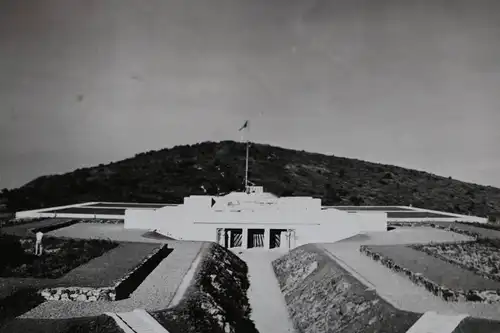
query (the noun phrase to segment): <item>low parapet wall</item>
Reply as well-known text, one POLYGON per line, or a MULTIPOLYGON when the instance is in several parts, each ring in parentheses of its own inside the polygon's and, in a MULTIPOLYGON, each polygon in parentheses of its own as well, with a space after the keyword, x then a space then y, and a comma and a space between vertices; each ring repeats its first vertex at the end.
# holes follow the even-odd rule
POLYGON ((427 222, 437 222, 435 221, 444 222, 468 222, 487 223, 487 219, 477 218, 467 218, 453 217, 447 218, 439 217, 435 217, 433 218, 387 218, 388 223, 389 222, 406 222, 410 223, 427 222))
MULTIPOLYGON (((19 219, 27 218, 48 217, 54 217, 53 213, 49 213, 49 211, 56 210, 56 209, 60 210, 61 209, 77 207, 86 206, 93 204, 95 204, 98 202, 87 202, 85 203, 80 203, 62 206, 60 206, 38 209, 32 210, 20 211, 15 213, 15 217, 19 219), (50 214, 48 215, 39 215, 41 214, 50 214)), ((78 217, 76 216, 64 216, 58 215, 58 217, 78 217)))

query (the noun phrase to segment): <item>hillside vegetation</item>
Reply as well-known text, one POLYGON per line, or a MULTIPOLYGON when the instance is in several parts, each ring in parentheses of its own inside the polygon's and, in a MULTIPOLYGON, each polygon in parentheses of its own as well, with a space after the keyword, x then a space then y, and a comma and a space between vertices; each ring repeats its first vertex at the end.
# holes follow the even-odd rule
MULTIPOLYGON (((298 196, 303 195, 322 198, 325 205, 412 205, 418 207, 472 215, 485 216, 500 209, 500 189, 468 183, 419 171, 340 157, 287 149, 261 144, 252 144, 249 162, 250 178, 255 184, 264 186, 265 190, 280 196, 298 196)), ((193 194, 224 194, 234 190, 242 190, 245 164, 245 145, 239 142, 223 141, 181 146, 138 154, 134 157, 110 164, 81 169, 65 174, 40 177, 18 189, 1 191, 9 211, 32 209, 91 201, 110 201, 180 203, 184 197, 193 194)))

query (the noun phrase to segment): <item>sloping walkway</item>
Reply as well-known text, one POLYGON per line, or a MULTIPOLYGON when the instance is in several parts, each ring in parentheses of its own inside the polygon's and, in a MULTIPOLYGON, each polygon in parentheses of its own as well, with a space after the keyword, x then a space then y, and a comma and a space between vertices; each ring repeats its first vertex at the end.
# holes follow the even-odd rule
POLYGON ((28 312, 19 317, 24 318, 67 318, 99 315, 106 312, 129 312, 135 309, 140 308, 148 310, 159 310, 168 308, 184 278, 193 263, 199 255, 203 255, 203 251, 207 249, 209 243, 199 242, 169 242, 174 250, 170 255, 166 257, 127 299, 113 302, 100 301, 94 302, 58 301, 46 301, 28 312))
POLYGON ((426 333, 431 332, 448 333, 452 333, 462 320, 466 318, 466 315, 446 315, 438 314, 434 312, 427 312, 417 320, 417 322, 405 333, 426 333))
POLYGON ((112 317, 121 329, 126 333, 169 333, 166 329, 157 322, 150 314, 145 311, 141 309, 135 309, 134 311, 122 313, 106 313, 107 315, 112 317))
POLYGON ((250 250, 237 250, 233 251, 243 260, 247 263, 249 272, 250 287, 248 291, 248 296, 252 311, 250 316, 260 333, 296 333, 288 313, 286 304, 278 282, 270 262, 284 254, 284 252, 278 250, 272 251, 266 250, 252 249, 250 250))
POLYGON ((403 310, 421 313, 432 311, 442 314, 468 314, 473 317, 489 319, 500 319, 500 307, 492 304, 447 302, 431 293, 424 288, 414 284, 406 277, 394 272, 377 262, 359 252, 359 245, 420 243, 434 241, 438 242, 447 241, 468 240, 466 236, 431 228, 421 228, 425 230, 418 230, 410 228, 416 232, 404 230, 382 234, 372 233, 365 237, 360 237, 335 243, 316 244, 321 248, 345 269, 368 287, 376 290, 379 295, 394 306, 403 310))

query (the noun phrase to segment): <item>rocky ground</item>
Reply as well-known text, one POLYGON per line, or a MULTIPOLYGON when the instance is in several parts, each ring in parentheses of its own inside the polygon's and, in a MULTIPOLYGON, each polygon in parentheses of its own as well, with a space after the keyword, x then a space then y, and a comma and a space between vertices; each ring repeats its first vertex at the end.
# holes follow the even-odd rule
POLYGON ((378 296, 374 290, 370 290, 350 275, 314 245, 306 245, 295 249, 273 262, 274 270, 287 304, 290 315, 298 332, 305 333, 327 332, 360 333, 386 332, 387 333, 406 332, 420 316, 420 314, 397 310, 378 296))
POLYGON ((248 273, 248 268, 245 262, 229 251, 212 242, 207 254, 203 259, 195 273, 193 282, 178 305, 169 309, 153 312, 154 318, 171 333, 234 333, 238 332, 253 333, 259 333, 250 317, 251 311, 247 294, 249 286, 248 273))

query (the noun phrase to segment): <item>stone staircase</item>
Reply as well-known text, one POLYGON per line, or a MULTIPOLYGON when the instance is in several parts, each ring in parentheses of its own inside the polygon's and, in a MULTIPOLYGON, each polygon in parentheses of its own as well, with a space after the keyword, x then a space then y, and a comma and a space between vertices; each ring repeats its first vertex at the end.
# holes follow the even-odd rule
POLYGON ((118 313, 106 313, 106 315, 112 317, 120 328, 126 333, 168 333, 168 331, 162 326, 148 313, 142 309, 136 309, 130 312, 118 313))

